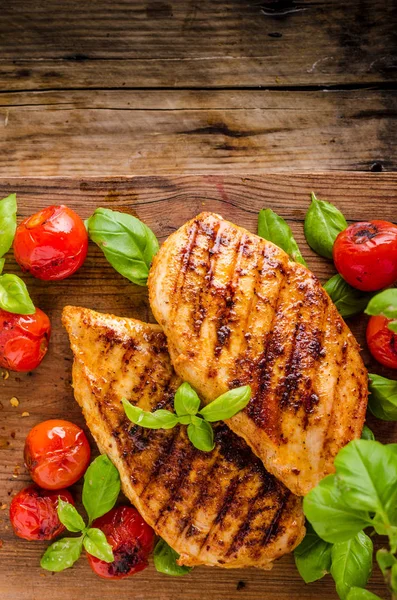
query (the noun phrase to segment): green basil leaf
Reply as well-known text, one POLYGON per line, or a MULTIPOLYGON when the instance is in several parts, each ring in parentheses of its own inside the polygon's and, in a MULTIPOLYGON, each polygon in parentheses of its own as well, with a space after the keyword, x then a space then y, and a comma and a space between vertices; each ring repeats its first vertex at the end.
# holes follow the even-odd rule
POLYGON ((387 289, 374 296, 370 301, 365 311, 365 313, 372 316, 375 315, 381 315, 389 319, 397 319, 397 288, 393 288, 391 289, 387 289))
POLYGON ((64 501, 61 497, 58 497, 58 502, 57 511, 59 519, 64 526, 71 532, 78 532, 82 531, 85 527, 85 523, 81 516, 73 505, 68 502, 64 501))
POLYGON ((375 374, 369 374, 369 388, 370 394, 368 402, 369 409, 377 418, 388 421, 397 421, 397 382, 375 374))
POLYGON ((348 318, 364 311, 372 295, 372 294, 362 292, 352 287, 338 274, 336 274, 325 283, 323 287, 329 295, 336 306, 340 314, 344 318, 348 318))
POLYGON ((393 333, 397 333, 397 320, 393 321, 391 321, 387 326, 393 333))
POLYGON ((340 450, 334 462, 338 479, 343 484, 343 498, 348 505, 364 511, 377 512, 384 512, 391 491, 397 487, 397 461, 387 447, 376 441, 354 440, 340 450))
POLYGON ((332 551, 332 557, 331 574, 335 582, 338 595, 342 600, 346 600, 352 587, 365 587, 371 574, 372 568, 373 542, 363 531, 361 531, 352 539, 334 544, 332 551))
POLYGON ((391 585, 393 592, 397 592, 397 564, 395 564, 392 566, 391 573, 391 585))
POLYGON ((290 257, 294 261, 307 266, 305 261, 293 236, 291 229, 284 219, 270 209, 263 209, 259 211, 258 220, 258 235, 263 238, 275 244, 284 250, 290 257))
POLYGON ((366 425, 364 425, 363 428, 361 436, 361 439, 368 440, 375 440, 375 438, 374 434, 370 428, 366 425))
POLYGON ((59 572, 70 567, 77 561, 81 554, 83 542, 83 536, 75 538, 63 538, 57 541, 47 548, 41 560, 40 564, 42 568, 48 570, 48 571, 59 572))
POLYGON ((194 417, 191 424, 188 425, 187 431, 189 439, 191 442, 197 449, 208 452, 213 450, 215 446, 214 441, 214 437, 213 430, 210 424, 204 420, 197 417, 194 417))
POLYGON ((206 421, 211 422, 227 420, 246 407, 251 397, 251 387, 246 385, 227 391, 198 412, 206 421))
POLYGON ((82 497, 83 504, 89 517, 90 523, 95 519, 103 515, 111 510, 115 504, 120 491, 120 479, 118 471, 106 455, 101 455, 92 462, 85 473, 82 497))
POLYGON ((192 415, 196 415, 200 407, 200 400, 197 394, 193 388, 185 381, 177 390, 174 399, 174 407, 176 412, 178 416, 192 415))
POLYGON ((294 552, 295 563, 298 570, 305 583, 310 583, 320 579, 331 570, 331 558, 332 544, 327 543, 319 537, 308 522, 306 536, 294 552))
POLYGON ((340 490, 337 485, 336 475, 329 475, 319 482, 319 484, 309 492, 303 501, 304 513, 316 532, 321 538, 330 543, 343 542, 353 537, 364 528, 371 524, 368 512, 358 510, 354 507, 350 507, 345 503, 340 490))
POLYGON ((174 550, 161 538, 156 545, 153 556, 154 561, 154 565, 157 571, 172 576, 183 576, 189 573, 193 569, 190 567, 182 566, 178 565, 176 561, 178 560, 180 555, 174 550))
POLYGON ((16 230, 16 213, 17 211, 16 194, 14 193, 0 201, 0 258, 11 248, 16 230))
POLYGON ((397 562, 396 557, 390 552, 385 549, 379 549, 376 554, 377 562, 383 574, 386 575, 387 571, 393 567, 397 562))
POLYGON ((86 533, 83 542, 85 550, 91 555, 99 559, 109 563, 114 561, 114 557, 112 547, 108 542, 104 532, 97 528, 89 528, 86 533))
POLYGON ((131 422, 144 428, 157 429, 170 429, 177 425, 179 421, 177 416, 170 411, 161 409, 151 413, 133 405, 125 399, 123 397, 122 402, 126 415, 131 422))
POLYGON ((128 214, 99 207, 87 221, 87 227, 89 236, 103 251, 107 259, 116 271, 134 283, 142 286, 146 285, 150 266, 153 258, 159 248, 158 240, 150 229, 138 219, 128 214))
POLYGON ((367 590, 361 588, 353 587, 350 591, 347 597, 347 600, 382 600, 380 597, 372 593, 367 590))
POLYGON ((332 259, 332 254, 334 242, 338 234, 348 226, 345 217, 335 206, 328 202, 317 199, 314 193, 312 193, 310 206, 305 216, 304 229, 306 239, 310 247, 321 256, 332 259))
POLYGON ((5 261, 5 259, 4 258, 0 258, 0 276, 2 272, 4 267, 5 261))
POLYGON ((35 313, 35 307, 32 302, 25 284, 19 277, 13 274, 0 275, 0 308, 6 311, 13 313, 27 315, 35 313))

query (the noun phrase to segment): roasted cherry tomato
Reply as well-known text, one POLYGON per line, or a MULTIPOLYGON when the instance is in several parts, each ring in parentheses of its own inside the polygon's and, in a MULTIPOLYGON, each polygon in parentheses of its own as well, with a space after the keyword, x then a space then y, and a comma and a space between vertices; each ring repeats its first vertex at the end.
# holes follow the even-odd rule
POLYGON ((82 429, 69 421, 61 420, 48 420, 33 427, 26 438, 24 453, 25 463, 33 480, 44 489, 57 490, 72 485, 83 475, 88 466, 90 458, 90 447, 86 436, 82 429))
POLYGON ((21 490, 12 500, 10 507, 10 520, 16 535, 27 540, 50 540, 59 535, 65 528, 59 520, 57 512, 58 496, 63 500, 68 502, 74 504, 73 498, 68 490, 51 491, 44 490, 36 486, 30 486, 21 490))
POLYGON ((23 270, 42 280, 61 280, 73 274, 83 263, 86 257, 88 246, 88 236, 83 221, 75 212, 64 205, 51 206, 24 220, 17 228, 13 245, 15 258, 23 270))
POLYGON ((376 360, 385 366, 397 369, 397 334, 393 333, 387 326, 390 320, 382 316, 372 316, 369 320, 367 327, 366 336, 368 346, 371 353, 376 360))
POLYGON ((47 352, 51 329, 50 321, 47 315, 36 307, 36 312, 32 315, 21 315, 8 312, 0 309, 0 366, 15 371, 29 371, 35 369, 40 363, 47 352))
POLYGON ((337 269, 341 276, 352 286, 363 291, 376 291, 392 284, 397 280, 397 226, 387 221, 374 220, 369 222, 359 222, 351 225, 337 236, 333 249, 333 258, 337 269))
POLYGON ((148 557, 153 549, 155 535, 153 530, 143 519, 134 507, 126 506, 120 506, 113 509, 108 513, 93 522, 93 527, 97 527, 105 533, 107 540, 112 547, 115 560, 111 563, 107 563, 89 554, 87 556, 91 567, 96 574, 103 578, 110 579, 121 579, 134 574, 148 567, 148 557))

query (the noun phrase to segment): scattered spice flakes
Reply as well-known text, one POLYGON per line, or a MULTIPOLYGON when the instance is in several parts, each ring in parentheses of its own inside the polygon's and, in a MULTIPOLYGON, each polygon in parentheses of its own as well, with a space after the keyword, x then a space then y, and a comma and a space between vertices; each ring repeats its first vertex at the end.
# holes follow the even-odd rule
POLYGON ((15 478, 17 478, 19 476, 21 467, 20 465, 16 465, 14 469, 13 475, 11 475, 15 478))
POLYGON ((0 436, 0 449, 2 449, 7 448, 10 444, 9 440, 5 437, 4 436, 0 436))
POLYGON ((7 505, 8 504, 5 503, 1 504, 0 509, 1 510, 5 510, 7 509, 7 505))
POLYGON ((24 411, 21 415, 21 417, 26 417, 30 416, 30 413, 26 411, 24 411))
POLYGON ((7 380, 9 377, 9 373, 6 369, 5 371, 2 371, 1 376, 3 380, 7 380))
POLYGON ((15 396, 10 399, 10 404, 14 407, 18 407, 19 405, 19 401, 15 396))

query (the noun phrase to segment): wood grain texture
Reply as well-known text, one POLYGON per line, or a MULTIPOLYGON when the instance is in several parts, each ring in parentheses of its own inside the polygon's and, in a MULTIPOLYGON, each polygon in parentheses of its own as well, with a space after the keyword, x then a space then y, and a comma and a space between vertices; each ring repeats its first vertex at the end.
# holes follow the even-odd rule
MULTIPOLYGON (((212 210, 254 232, 259 208, 271 207, 288 220, 311 269, 324 281, 334 272, 331 263, 316 256, 305 244, 302 223, 312 189, 321 197, 336 203, 350 221, 377 217, 397 221, 397 174, 347 174, 217 176, 213 175, 120 178, 116 179, 40 179, 18 178, 0 179, 0 198, 13 191, 17 192, 20 219, 51 203, 64 203, 77 210, 82 217, 88 217, 98 205, 125 210, 142 218, 162 240, 188 219, 203 210, 212 210)), ((49 418, 63 417, 84 425, 80 410, 73 398, 71 386, 71 355, 66 334, 60 324, 60 314, 64 304, 76 304, 106 312, 153 321, 148 305, 146 289, 132 285, 113 270, 97 247, 91 244, 86 264, 72 277, 62 282, 49 284, 24 276, 34 302, 51 316, 53 331, 49 353, 39 368, 30 374, 10 373, 8 380, 0 379, 0 507, 4 502, 8 506, 12 495, 29 482, 22 455, 24 440, 32 425, 49 418), (21 404, 13 409, 9 401, 15 395, 21 404), (26 410, 30 416, 20 416, 26 410)), ((71 571, 53 575, 39 570, 39 559, 45 547, 43 543, 29 543, 14 537, 8 519, 8 513, 5 509, 0 515, 0 537, 2 541, 0 552, 0 588, 2 600, 81 600, 103 600, 135 598, 139 600, 236 600, 259 600, 291 600, 298 598, 305 600, 336 600, 337 596, 330 576, 312 585, 304 585, 295 569, 292 556, 284 558, 268 573, 252 570, 224 571, 220 569, 197 568, 185 579, 168 578, 157 573, 152 566, 134 578, 123 582, 107 583, 95 578, 83 557, 71 571)), ((397 425, 369 418, 369 425, 382 442, 397 442, 397 425)), ((369 588, 385 598, 386 594, 380 573, 376 567, 369 588)), ((363 345, 366 317, 350 319, 351 327, 363 345)), ((375 363, 364 348, 364 359, 369 370, 388 376, 394 376, 375 363)), ((10 255, 6 265, 8 271, 20 272, 10 255)), ((79 497, 79 485, 74 490, 79 497)))
POLYGON ((335 92, 217 91, 121 91, 49 92, 0 94, 0 151, 1 155, 0 176, 54 176, 75 175, 106 176, 211 172, 253 172, 262 173, 295 169, 308 171, 335 170, 356 170, 369 171, 375 162, 388 171, 397 169, 397 92, 361 91, 335 92))
POLYGON ((389 0, 334 0, 330 2, 323 0, 263 0, 252 2, 245 0, 189 0, 133 1, 129 0, 105 1, 52 0, 50 4, 44 0, 2 2, 0 81, 0 89, 43 89, 139 87, 212 87, 330 85, 352 83, 371 84, 396 80, 397 66, 395 53, 397 17, 396 4, 389 0))

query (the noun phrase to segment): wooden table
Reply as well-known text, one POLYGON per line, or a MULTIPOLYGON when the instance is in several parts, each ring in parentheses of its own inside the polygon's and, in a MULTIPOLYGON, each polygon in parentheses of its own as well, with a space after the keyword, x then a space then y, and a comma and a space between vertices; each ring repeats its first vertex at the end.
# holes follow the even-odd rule
POLYGON ((332 170, 395 170, 397 166, 397 66, 396 45, 397 13, 394 0, 170 0, 28 0, 1 1, 0 38, 0 176, 110 176, 204 172, 259 173, 295 170, 317 171, 332 170))
MULTIPOLYGON (((284 557, 270 572, 197 568, 185 579, 168 577, 157 573, 152 566, 134 578, 123 582, 103 582, 91 573, 84 556, 72 570, 53 575, 40 569, 39 561, 47 543, 26 542, 13 536, 8 519, 8 508, 12 495, 31 481, 23 465, 23 448, 25 437, 32 426, 48 418, 66 418, 84 426, 80 409, 74 401, 71 386, 71 356, 67 336, 60 323, 61 309, 67 304, 81 305, 101 311, 152 321, 145 288, 133 285, 113 270, 95 244, 90 244, 88 259, 82 268, 72 277, 61 282, 50 284, 24 276, 34 302, 49 314, 53 327, 50 349, 41 366, 32 373, 10 373, 8 379, 0 379, 0 506, 6 505, 0 515, 0 596, 1 600, 131 600, 290 600, 337 600, 332 579, 328 577, 311 585, 305 585, 295 569, 292 556, 284 557), (13 407, 9 401, 14 395, 20 401, 19 407, 13 407)), ((0 198, 13 191, 17 192, 20 217, 24 217, 51 203, 64 203, 75 209, 85 218, 98 206, 128 211, 141 217, 154 231, 161 241, 189 218, 204 210, 212 210, 255 232, 259 208, 270 206, 288 220, 310 268, 324 281, 334 272, 332 263, 315 255, 304 242, 302 222, 309 202, 310 190, 337 204, 348 220, 367 219, 379 216, 391 220, 397 216, 397 174, 341 174, 293 175, 279 174, 262 176, 184 176, 138 177, 130 179, 0 179, 0 198)), ((371 359, 364 342, 365 316, 350 319, 349 323, 364 348, 364 359, 369 371, 396 377, 371 359)), ((397 424, 379 421, 369 415, 369 425, 381 442, 397 441, 397 424)), ((376 567, 370 585, 373 591, 387 598, 380 571, 376 567)), ((7 271, 20 272, 10 255, 6 263, 7 271)), ((79 486, 74 486, 75 497, 80 498, 79 486)))

